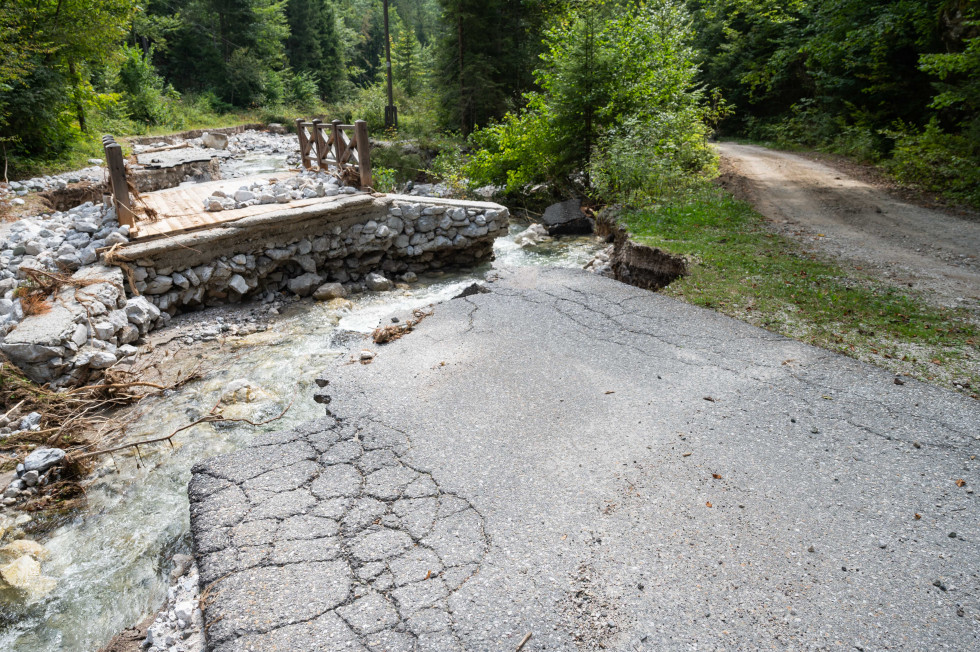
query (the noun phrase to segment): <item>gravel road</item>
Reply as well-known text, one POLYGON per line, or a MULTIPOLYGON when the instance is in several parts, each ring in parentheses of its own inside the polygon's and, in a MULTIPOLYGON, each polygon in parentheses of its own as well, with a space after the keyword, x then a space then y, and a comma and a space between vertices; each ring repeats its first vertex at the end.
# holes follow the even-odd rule
POLYGON ((914 205, 893 197, 884 190, 827 165, 797 155, 756 146, 726 142, 716 145, 722 158, 721 183, 738 197, 749 202, 772 222, 777 231, 803 241, 818 251, 844 260, 891 283, 921 290, 926 298, 939 305, 966 307, 980 315, 980 221, 914 205))

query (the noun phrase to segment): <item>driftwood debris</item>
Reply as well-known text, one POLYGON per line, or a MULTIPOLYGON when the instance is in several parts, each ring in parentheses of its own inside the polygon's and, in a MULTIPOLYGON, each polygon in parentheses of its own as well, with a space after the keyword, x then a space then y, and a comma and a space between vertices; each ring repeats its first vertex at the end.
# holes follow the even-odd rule
POLYGON ((399 339, 413 330, 422 321, 427 317, 433 314, 432 310, 415 309, 413 312, 414 318, 400 323, 392 324, 377 328, 372 334, 373 341, 378 344, 384 344, 399 339))

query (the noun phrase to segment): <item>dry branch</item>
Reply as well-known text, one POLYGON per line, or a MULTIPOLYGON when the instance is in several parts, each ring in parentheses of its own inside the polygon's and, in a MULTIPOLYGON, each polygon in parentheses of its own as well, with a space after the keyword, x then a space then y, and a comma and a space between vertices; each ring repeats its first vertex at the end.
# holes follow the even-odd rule
POLYGON ((246 423, 253 426, 259 426, 268 424, 283 418, 292 405, 292 401, 276 416, 266 420, 257 422, 242 418, 227 418, 222 416, 219 410, 221 403, 220 399, 208 414, 208 415, 175 430, 166 436, 144 440, 137 442, 131 442, 113 447, 73 456, 74 461, 79 461, 131 448, 135 449, 139 455, 139 446, 163 442, 172 442, 174 436, 197 425, 205 423, 246 423))

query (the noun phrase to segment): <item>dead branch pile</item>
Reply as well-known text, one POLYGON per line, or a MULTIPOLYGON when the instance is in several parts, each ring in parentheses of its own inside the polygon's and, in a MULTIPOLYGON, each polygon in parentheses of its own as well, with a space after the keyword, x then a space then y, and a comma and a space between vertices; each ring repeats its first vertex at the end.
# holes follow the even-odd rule
POLYGON ((39 386, 27 379, 19 369, 0 355, 0 404, 9 418, 14 419, 36 412, 42 415, 40 429, 35 431, 21 431, 4 439, 0 459, 0 469, 9 466, 37 446, 53 446, 70 449, 84 450, 125 435, 127 427, 140 416, 138 410, 119 417, 116 409, 137 403, 144 398, 177 388, 191 381, 202 377, 198 369, 184 374, 178 373, 174 380, 165 384, 140 381, 147 369, 135 369, 109 368, 100 383, 61 392, 54 391, 47 386, 39 386))
POLYGON ((22 308, 25 315, 33 315, 42 314, 48 311, 52 305, 49 298, 55 296, 64 286, 73 287, 77 289, 107 281, 99 279, 74 279, 68 272, 51 272, 34 268, 24 267, 20 269, 26 277, 25 282, 19 286, 14 295, 21 299, 22 308))
POLYGON ((372 335, 374 343, 383 344, 399 339, 413 330, 422 321, 427 317, 433 314, 432 310, 415 309, 413 312, 414 318, 401 323, 387 325, 376 329, 372 335))

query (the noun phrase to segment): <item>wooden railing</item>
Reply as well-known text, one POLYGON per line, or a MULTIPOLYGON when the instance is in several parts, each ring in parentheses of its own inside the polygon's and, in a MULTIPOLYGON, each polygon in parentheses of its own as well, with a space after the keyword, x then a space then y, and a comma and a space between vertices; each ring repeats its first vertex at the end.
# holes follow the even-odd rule
POLYGON ((135 226, 135 215, 133 211, 125 169, 125 164, 121 147, 111 135, 106 135, 102 138, 106 163, 109 173, 109 179, 112 193, 113 203, 120 225, 126 225, 132 228, 135 226))
POLYGON ((295 121, 299 141, 302 164, 305 169, 311 170, 315 168, 326 173, 333 166, 338 175, 342 175, 345 169, 353 169, 358 172, 361 188, 372 187, 373 181, 370 158, 370 145, 366 121, 360 120, 351 125, 342 124, 338 119, 326 124, 318 119, 306 121, 298 117, 295 121))

